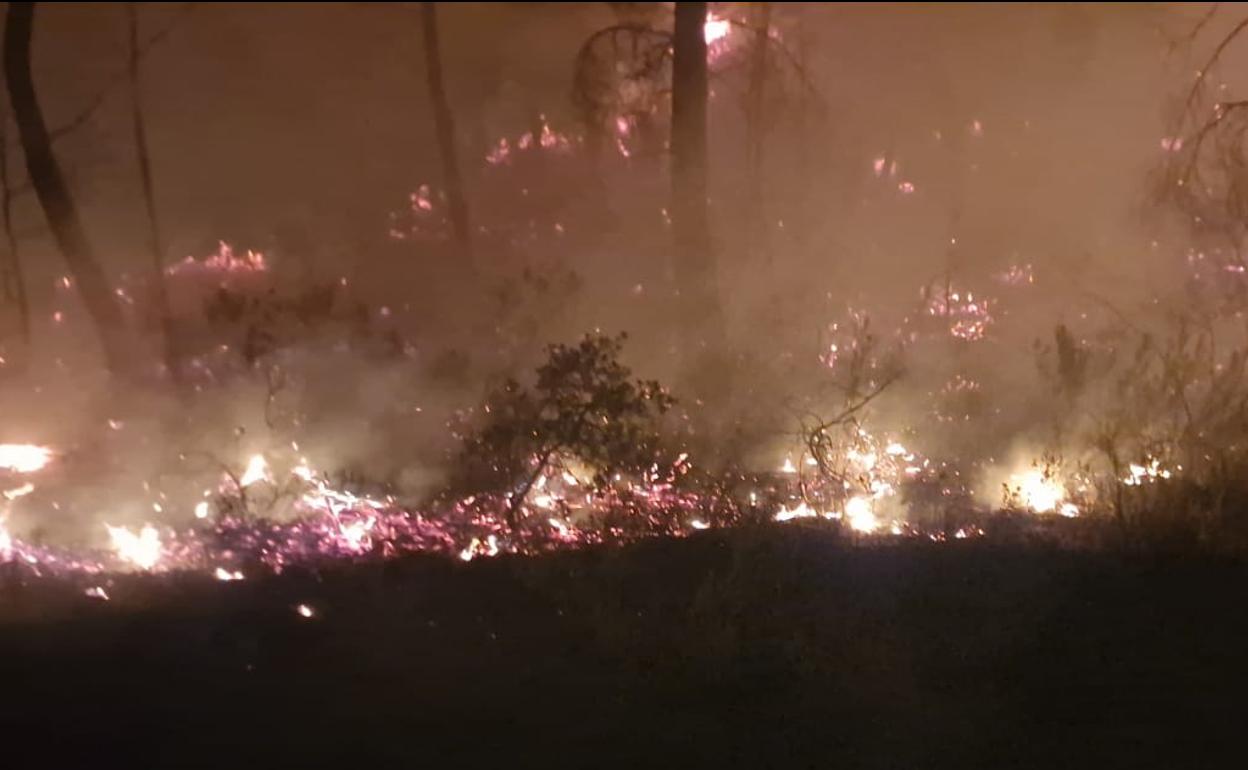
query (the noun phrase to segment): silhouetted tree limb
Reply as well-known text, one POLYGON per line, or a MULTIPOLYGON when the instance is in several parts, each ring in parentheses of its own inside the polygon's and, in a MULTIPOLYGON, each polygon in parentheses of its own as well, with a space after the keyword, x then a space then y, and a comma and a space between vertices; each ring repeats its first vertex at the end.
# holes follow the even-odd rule
POLYGON ((701 332, 722 333, 722 313, 718 300, 707 204, 707 103, 708 93, 707 70, 707 46, 704 34, 706 3, 680 2, 676 6, 673 54, 671 148, 672 217, 675 245, 675 272, 686 310, 686 332, 695 335, 701 332))
POLYGON ((127 4, 129 39, 129 69, 132 125, 142 191, 149 227, 149 249, 152 262, 152 292, 160 330, 165 363, 170 376, 176 383, 179 379, 179 361, 164 274, 163 244, 157 211, 146 127, 141 99, 140 70, 142 52, 139 42, 139 25, 138 10, 135 3, 131 2, 127 4))
MULTIPOLYGON (((130 79, 130 69, 128 68, 115 73, 85 106, 78 111, 68 122, 50 131, 50 137, 54 141, 72 133, 87 123, 118 87, 127 84, 130 79)), ((166 24, 161 30, 149 37, 137 46, 137 56, 141 59, 172 32, 180 21, 194 8, 195 3, 184 3, 175 17, 166 24)))
POLYGON ((113 371, 124 370, 128 361, 123 315, 109 287, 108 281, 88 242, 75 205, 52 149, 50 136, 37 98, 31 70, 31 44, 36 3, 11 3, 8 10, 4 39, 4 67, 10 99, 26 159, 28 173, 55 239, 75 279, 87 310, 99 332, 107 366, 113 371))
POLYGON ((746 107, 746 154, 747 176, 746 215, 748 219, 748 249, 750 257, 762 256, 769 263, 771 257, 767 239, 764 211, 765 197, 763 193, 764 177, 764 147, 766 128, 765 98, 768 64, 769 35, 771 12, 771 2, 757 2, 752 4, 755 16, 751 50, 750 73, 746 107))
POLYGON ((5 251, 1 271, 4 300, 14 304, 19 315, 19 333, 23 344, 28 350, 31 340, 31 326, 29 304, 24 281, 17 238, 13 229, 12 214, 13 195, 10 186, 9 180, 7 115, 0 117, 0 227, 3 231, 5 251))
POLYGON ((435 2, 423 2, 421 6, 427 76, 433 110, 436 133, 442 161, 443 179, 452 226, 458 243, 471 268, 472 260, 471 235, 466 198, 455 145, 454 124, 444 85, 435 2))

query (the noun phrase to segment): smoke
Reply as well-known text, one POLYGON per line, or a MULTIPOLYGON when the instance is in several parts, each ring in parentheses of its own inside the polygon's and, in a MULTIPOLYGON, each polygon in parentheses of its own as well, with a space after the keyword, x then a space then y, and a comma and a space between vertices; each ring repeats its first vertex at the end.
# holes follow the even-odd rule
MULTIPOLYGON (((144 61, 143 98, 152 139, 156 191, 171 260, 210 254, 221 239, 266 253, 270 270, 243 295, 264 302, 336 286, 325 319, 283 326, 263 356, 247 361, 248 321, 214 325, 206 318, 214 285, 178 296, 178 310, 203 362, 188 396, 171 393, 156 380, 122 385, 103 377, 88 326, 30 199, 22 200, 18 220, 34 231, 22 251, 37 322, 29 370, 3 386, 3 440, 53 444, 72 479, 21 501, 22 526, 60 537, 83 536, 77 522, 138 523, 161 513, 184 518, 225 469, 238 473, 252 453, 278 451, 413 501, 437 490, 458 418, 503 378, 532 370, 547 343, 569 341, 592 329, 630 332, 625 358, 639 373, 685 386, 678 349, 681 299, 674 290, 664 143, 630 126, 592 163, 570 94, 573 62, 589 34, 617 21, 607 5, 442 6, 445 63, 483 274, 466 277, 447 240, 417 14, 406 7, 204 5, 189 15, 144 61), (427 210, 408 197, 426 185, 427 210), (488 161, 507 138, 508 160, 488 161)), ((822 359, 857 316, 867 319, 881 357, 897 354, 903 374, 869 408, 879 430, 910 439, 926 455, 1014 466, 1050 438, 1035 344, 1063 323, 1084 339, 1117 310, 1138 308, 1182 271, 1183 234, 1143 217, 1147 172, 1159 162, 1165 102, 1191 75, 1165 41, 1186 23, 1175 9, 1084 6, 776 6, 760 198, 753 197, 745 161, 748 46, 741 29, 712 69, 711 210, 731 362, 699 372, 714 413, 689 397, 683 406, 703 422, 705 461, 774 468, 792 445, 796 410, 836 411, 846 396, 832 384, 842 372, 822 359), (983 324, 981 338, 969 339, 960 322, 983 324)), ((88 231, 119 287, 131 287, 134 325, 143 327, 144 224, 120 89, 91 122, 58 145, 84 209, 88 231)), ((124 66, 123 19, 105 7, 48 6, 38 24, 36 77, 52 124, 64 123, 124 66)), ((144 26, 158 30, 177 9, 145 6, 144 26)), ((716 13, 743 19, 744 9, 722 3, 716 13)))

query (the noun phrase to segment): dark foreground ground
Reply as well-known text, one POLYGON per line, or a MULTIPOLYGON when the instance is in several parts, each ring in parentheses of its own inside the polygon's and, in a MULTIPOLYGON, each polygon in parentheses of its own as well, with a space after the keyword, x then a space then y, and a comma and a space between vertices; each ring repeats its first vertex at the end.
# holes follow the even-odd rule
POLYGON ((975 543, 847 548, 829 534, 790 527, 643 543, 624 549, 459 563, 413 558, 230 584, 188 577, 114 585, 109 604, 44 585, 0 580, 0 767, 458 767, 727 767, 914 768, 928 767, 1244 767, 1248 729, 1248 565, 1204 560, 1144 559, 975 543), (303 620, 291 608, 304 601, 318 616, 303 620))

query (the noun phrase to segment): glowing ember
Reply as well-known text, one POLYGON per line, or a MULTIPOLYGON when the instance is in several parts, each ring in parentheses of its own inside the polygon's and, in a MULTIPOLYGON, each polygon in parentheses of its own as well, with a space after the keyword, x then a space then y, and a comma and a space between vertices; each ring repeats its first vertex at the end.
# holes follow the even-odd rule
POLYGON ((111 599, 104 588, 99 586, 94 586, 86 589, 84 593, 87 597, 107 601, 111 599))
POLYGON ((160 562, 163 551, 158 531, 150 524, 144 525, 137 534, 124 527, 115 527, 106 524, 113 550, 119 559, 142 570, 151 570, 160 562))
POLYGON ((209 512, 209 503, 206 501, 201 501, 194 507, 194 514, 197 519, 207 519, 209 512))
POLYGON ((708 523, 699 519, 695 519, 690 521, 690 525, 693 529, 698 530, 704 530, 709 528, 710 526, 708 523))
POLYGON ((422 184, 416 192, 410 194, 410 199, 413 210, 426 211, 432 211, 433 207, 431 187, 427 184, 422 184))
POLYGON ((294 609, 298 615, 306 619, 310 619, 316 616, 316 612, 314 608, 309 605, 304 603, 299 603, 294 609))
POLYGON ((470 561, 475 557, 480 555, 487 556, 496 556, 500 551, 496 535, 490 534, 484 542, 478 538, 473 538, 466 549, 460 552, 459 558, 464 561, 470 561))
POLYGON ((18 473, 33 473, 45 467, 54 455, 48 447, 30 444, 0 444, 0 469, 4 469, 18 473))
POLYGON ((1007 285, 1018 286, 1029 284, 1034 284, 1035 280, 1034 271, 1032 265, 1028 264, 1015 264, 1010 266, 1004 271, 998 274, 996 278, 999 282, 1007 285))
POLYGON ((973 292, 963 292, 946 287, 937 288, 928 301, 927 310, 929 315, 947 319, 949 326, 949 333, 954 337, 968 341, 982 340, 986 335, 987 328, 994 320, 990 311, 992 302, 982 297, 977 298, 973 292))
POLYGON ((166 267, 165 270, 168 275, 178 275, 191 273, 212 274, 253 274, 267 271, 268 267, 263 253, 247 251, 245 255, 237 256, 232 247, 224 242, 220 242, 216 253, 202 260, 198 260, 190 256, 185 257, 182 261, 166 267))
POLYGON ((230 571, 218 566, 214 572, 214 576, 217 580, 225 582, 240 581, 244 579, 244 574, 240 571, 230 571))

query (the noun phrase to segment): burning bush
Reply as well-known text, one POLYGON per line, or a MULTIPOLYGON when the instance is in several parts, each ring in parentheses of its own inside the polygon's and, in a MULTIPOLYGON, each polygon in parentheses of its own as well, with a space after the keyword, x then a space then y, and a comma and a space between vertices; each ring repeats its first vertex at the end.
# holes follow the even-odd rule
POLYGON ((604 490, 617 474, 643 474, 658 458, 660 441, 659 419, 675 402, 655 381, 633 380, 629 369, 617 360, 626 335, 611 337, 593 333, 574 346, 556 345, 548 347, 548 360, 536 370, 536 382, 529 388, 511 379, 492 395, 484 409, 485 421, 467 436, 455 467, 454 490, 503 496, 507 502, 507 522, 514 529, 526 498, 552 469, 604 490))

